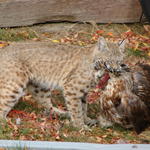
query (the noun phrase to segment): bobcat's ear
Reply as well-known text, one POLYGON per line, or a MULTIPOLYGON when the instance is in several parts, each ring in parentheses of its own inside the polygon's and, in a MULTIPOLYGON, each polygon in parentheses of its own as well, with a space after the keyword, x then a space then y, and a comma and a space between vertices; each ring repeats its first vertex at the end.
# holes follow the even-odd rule
POLYGON ((109 49, 106 41, 104 37, 100 37, 98 40, 98 50, 101 51, 109 51, 109 49))
POLYGON ((126 45, 128 41, 128 40, 125 39, 125 40, 119 42, 118 44, 121 52, 125 52, 126 45))

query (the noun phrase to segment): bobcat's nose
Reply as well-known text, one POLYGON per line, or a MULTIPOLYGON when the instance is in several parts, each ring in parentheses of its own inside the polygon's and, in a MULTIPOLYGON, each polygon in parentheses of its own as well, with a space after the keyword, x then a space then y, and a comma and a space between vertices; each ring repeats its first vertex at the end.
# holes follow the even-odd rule
POLYGON ((119 73, 121 73, 121 70, 119 69, 114 69, 114 72, 119 73))

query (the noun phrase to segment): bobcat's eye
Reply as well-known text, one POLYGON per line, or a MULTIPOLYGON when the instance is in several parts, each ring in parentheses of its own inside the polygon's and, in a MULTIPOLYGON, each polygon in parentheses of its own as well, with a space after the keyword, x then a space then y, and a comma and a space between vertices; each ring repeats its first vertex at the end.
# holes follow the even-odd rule
POLYGON ((124 64, 119 65, 122 67, 126 67, 126 65, 124 64))

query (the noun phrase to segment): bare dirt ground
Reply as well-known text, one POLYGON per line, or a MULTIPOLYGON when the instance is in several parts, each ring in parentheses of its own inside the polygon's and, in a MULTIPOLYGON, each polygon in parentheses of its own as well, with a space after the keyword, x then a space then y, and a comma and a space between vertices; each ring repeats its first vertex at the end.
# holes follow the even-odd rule
MULTIPOLYGON (((150 143, 150 128, 138 135, 133 131, 124 129, 118 126, 117 125, 111 128, 105 128, 103 129, 96 126, 92 127, 92 131, 82 131, 78 129, 71 126, 70 125, 68 120, 63 118, 59 118, 59 116, 43 116, 43 109, 33 101, 30 95, 26 95, 28 96, 23 97, 19 103, 9 114, 7 121, 2 121, 0 127, 0 139, 8 139, 31 140, 37 140, 60 141, 89 142, 96 143, 150 143)), ((0 29, 0 49, 5 50, 4 48, 13 42, 19 42, 24 41, 28 42, 32 41, 37 42, 37 45, 40 45, 40 42, 54 43, 61 44, 59 43, 77 45, 83 47, 90 44, 94 45, 97 41, 98 37, 103 36, 109 40, 117 41, 121 39, 128 39, 130 43, 127 50, 129 55, 128 63, 135 63, 138 61, 143 61, 149 64, 150 48, 150 35, 148 26, 144 26, 140 24, 102 24, 104 25, 88 24, 71 23, 63 22, 65 23, 60 23, 42 24, 29 27, 13 28, 4 28, 0 29)), ((63 99, 60 91, 53 91, 53 99, 57 100, 55 104, 62 109, 64 107, 63 103, 63 99)), ((90 107, 90 116, 94 118, 97 111, 98 111, 96 105, 92 104, 90 107)))

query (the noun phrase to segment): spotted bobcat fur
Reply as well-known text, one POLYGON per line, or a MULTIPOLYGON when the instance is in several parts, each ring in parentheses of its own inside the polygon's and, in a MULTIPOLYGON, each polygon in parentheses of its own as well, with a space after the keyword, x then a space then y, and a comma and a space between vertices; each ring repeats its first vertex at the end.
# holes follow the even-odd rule
POLYGON ((9 112, 24 94, 26 90, 29 91, 36 100, 48 110, 53 109, 53 111, 59 114, 69 115, 74 126, 82 128, 84 127, 88 119, 86 115, 86 102, 84 98, 91 87, 96 82, 95 77, 97 78, 96 62, 100 61, 107 62, 105 61, 116 62, 120 67, 123 55, 124 45, 123 43, 119 48, 117 44, 107 43, 104 38, 100 38, 96 46, 87 46, 86 48, 82 48, 78 46, 61 45, 51 44, 39 47, 34 44, 34 48, 32 45, 24 43, 20 44, 17 46, 11 45, 0 52, 0 114, 0 118, 5 118, 9 112), (53 107, 50 97, 51 97, 50 91, 56 88, 62 89, 63 93, 69 114, 66 112, 53 107), (105 49, 109 50, 109 53, 105 51, 105 49), (119 54, 122 53, 122 55, 119 54))

